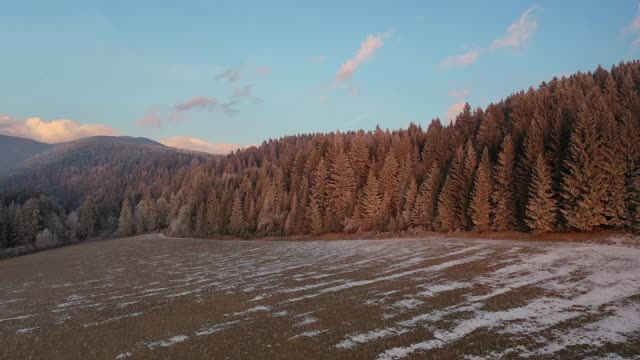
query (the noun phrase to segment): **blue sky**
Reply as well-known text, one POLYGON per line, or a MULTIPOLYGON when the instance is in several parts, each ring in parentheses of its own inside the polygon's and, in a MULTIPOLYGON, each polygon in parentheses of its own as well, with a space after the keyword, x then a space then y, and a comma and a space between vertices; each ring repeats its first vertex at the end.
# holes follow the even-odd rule
POLYGON ((636 39, 640 38, 638 1, 411 1, 329 1, 315 2, 187 1, 181 2, 135 1, 86 2, 81 1, 5 1, 0 12, 0 85, 0 131, 51 142, 103 132, 162 139, 180 137, 171 144, 184 147, 188 137, 208 141, 200 146, 222 143, 243 146, 290 134, 339 130, 406 127, 412 121, 426 126, 435 117, 445 118, 464 101, 482 107, 517 91, 561 75, 638 58, 636 39))

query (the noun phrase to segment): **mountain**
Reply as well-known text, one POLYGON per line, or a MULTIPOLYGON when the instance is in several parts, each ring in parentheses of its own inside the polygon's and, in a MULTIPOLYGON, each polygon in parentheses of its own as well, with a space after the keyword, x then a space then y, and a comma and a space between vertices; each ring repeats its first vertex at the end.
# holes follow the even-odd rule
POLYGON ((18 169, 0 181, 0 190, 15 194, 48 194, 62 201, 64 205, 72 208, 78 206, 85 198, 90 197, 99 204, 108 213, 114 213, 125 195, 131 193, 139 193, 143 187, 152 190, 162 186, 180 171, 186 171, 193 161, 198 162, 205 162, 211 155, 172 148, 146 138, 97 136, 51 145, 43 151, 35 152, 32 156, 21 161, 18 169))
POLYGON ((42 143, 34 140, 23 138, 4 135, 0 135, 0 177, 8 174, 13 170, 20 168, 24 163, 28 159, 35 155, 46 151, 53 147, 54 145, 42 143))

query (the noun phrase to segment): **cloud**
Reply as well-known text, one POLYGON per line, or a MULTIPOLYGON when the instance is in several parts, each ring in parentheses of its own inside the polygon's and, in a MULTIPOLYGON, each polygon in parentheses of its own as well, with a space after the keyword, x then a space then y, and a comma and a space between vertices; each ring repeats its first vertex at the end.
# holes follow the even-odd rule
POLYGON ((220 109, 226 114, 224 115, 231 116, 236 115, 239 111, 233 107, 239 103, 239 101, 237 100, 232 100, 221 104, 220 109))
POLYGON ((118 130, 105 125, 97 124, 81 124, 74 120, 63 119, 48 121, 35 117, 24 119, 18 119, 12 118, 6 115, 0 116, 0 133, 7 135, 28 138, 47 143, 56 143, 70 141, 85 137, 103 135, 111 136, 119 134, 118 130))
POLYGON ((508 48, 519 48, 525 45, 527 41, 536 30, 537 28, 537 21, 531 17, 531 13, 538 7, 534 6, 522 13, 518 21, 510 25, 507 29, 507 33, 503 38, 499 38, 493 41, 491 47, 495 49, 507 47, 508 48))
POLYGON ((186 111, 194 109, 213 109, 217 105, 218 101, 215 97, 211 97, 196 96, 186 101, 178 104, 174 106, 176 111, 179 112, 186 111))
POLYGON ((262 101, 257 97, 253 95, 253 88, 254 84, 249 84, 239 88, 235 88, 233 91, 232 98, 237 99, 247 99, 253 102, 254 103, 258 103, 262 101))
POLYGON ((230 83, 232 83, 236 82, 241 79, 242 79, 242 75, 239 71, 233 70, 230 69, 220 74, 215 78, 218 80, 225 80, 230 83))
POLYGON ((267 75, 271 72, 271 67, 261 66, 257 68, 258 73, 262 76, 266 76, 267 75))
POLYGON ((466 104, 465 100, 454 104, 447 110, 445 117, 446 121, 453 123, 455 120, 456 116, 460 114, 463 110, 466 104))
POLYGON ((443 68, 463 67, 472 64, 476 62, 479 56, 479 50, 472 50, 465 53, 453 56, 448 57, 441 62, 440 65, 443 68))
POLYGON ((157 128, 161 128, 163 124, 163 120, 162 119, 159 115, 157 110, 151 110, 147 115, 137 121, 138 126, 143 127, 148 127, 152 126, 157 128))
POLYGON ((217 154, 227 154, 243 147, 243 146, 237 144, 217 143, 212 143, 208 141, 197 138, 182 136, 175 137, 172 137, 160 140, 159 142, 167 146, 177 148, 217 154))
POLYGON ((309 59, 313 62, 322 62, 326 61, 326 56, 320 55, 315 55, 317 56, 313 56, 309 59))
POLYGON ((455 98, 463 98, 467 97, 470 93, 471 90, 468 86, 468 88, 453 90, 451 90, 448 94, 448 96, 455 98))
POLYGON ((340 70, 336 76, 336 79, 340 81, 352 78, 362 63, 373 56, 377 50, 381 48, 384 44, 382 34, 372 35, 370 34, 361 45, 356 55, 353 59, 349 59, 342 65, 340 70))

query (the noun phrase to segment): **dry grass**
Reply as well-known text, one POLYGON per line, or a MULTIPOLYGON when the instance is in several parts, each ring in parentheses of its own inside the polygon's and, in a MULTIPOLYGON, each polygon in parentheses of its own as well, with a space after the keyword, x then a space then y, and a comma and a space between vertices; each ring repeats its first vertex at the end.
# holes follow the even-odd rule
POLYGON ((435 358, 581 358, 616 354, 623 357, 640 356, 640 249, 601 245, 435 238, 362 241, 215 241, 165 238, 154 234, 140 237, 89 243, 2 261, 0 270, 0 358, 90 359, 141 358, 168 359, 183 358, 364 359, 435 358))

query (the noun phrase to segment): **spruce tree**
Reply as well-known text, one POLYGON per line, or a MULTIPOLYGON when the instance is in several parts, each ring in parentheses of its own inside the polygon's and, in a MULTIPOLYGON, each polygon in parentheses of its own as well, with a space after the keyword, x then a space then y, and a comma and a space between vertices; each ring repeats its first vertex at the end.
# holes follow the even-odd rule
POLYGON ((569 155, 565 162, 565 166, 568 170, 563 179, 563 205, 561 211, 569 227, 582 231, 589 231, 596 227, 606 223, 606 219, 603 215, 603 191, 602 175, 599 170, 600 152, 600 143, 597 132, 597 121, 589 108, 584 103, 578 114, 577 121, 571 135, 569 155))
POLYGON ((118 232, 119 236, 126 237, 132 235, 133 231, 133 217, 129 200, 126 197, 122 204, 120 213, 119 217, 118 232))
POLYGON ((91 198, 87 198, 81 207, 78 212, 78 230, 77 235, 81 241, 82 240, 89 239, 95 235, 95 231, 97 219, 95 204, 91 198))
POLYGON ((516 212, 516 207, 514 189, 515 151, 513 143, 510 135, 506 135, 503 141, 501 151, 498 157, 498 161, 495 185, 495 191, 493 197, 493 201, 495 205, 495 214, 492 229, 499 231, 505 231, 514 229, 516 224, 515 218, 516 212))
POLYGON ((462 229, 462 220, 457 211, 464 198, 461 194, 462 190, 461 182, 460 178, 464 170, 464 164, 465 154, 462 146, 458 148, 457 154, 451 165, 449 172, 444 182, 441 193, 438 199, 436 223, 436 229, 440 231, 450 231, 462 229))
POLYGON ((235 235, 239 235, 243 232, 244 222, 244 214, 243 210, 242 203, 239 192, 237 191, 235 192, 229 223, 228 229, 230 233, 235 235))
POLYGON ((491 197, 493 193, 492 168, 489 156, 488 148, 485 145, 474 181, 474 188, 470 205, 472 218, 474 226, 477 231, 485 232, 490 229, 492 208, 491 197))
POLYGON ((526 216, 525 221, 530 230, 537 233, 549 232, 554 230, 556 226, 556 217, 557 207, 552 188, 552 175, 546 163, 543 155, 539 154, 532 176, 529 194, 529 200, 526 209, 526 216))
POLYGON ((329 173, 326 164, 325 159, 321 158, 316 168, 314 175, 313 184, 311 188, 309 205, 307 209, 307 218, 311 232, 316 235, 322 233, 325 229, 324 225, 325 221, 326 208, 328 204, 329 173))
POLYGON ((363 230, 368 230, 379 229, 381 225, 380 223, 381 219, 381 212, 384 211, 382 197, 379 190, 379 185, 377 177, 372 169, 369 173, 363 192, 362 209, 362 223, 363 230))
POLYGON ((470 203, 474 176, 478 164, 476 152, 470 140, 466 144, 466 152, 463 171, 460 180, 460 186, 459 201, 456 207, 457 216, 461 222, 461 229, 466 230, 471 229, 473 224, 471 218, 470 203))
POLYGON ((220 204, 215 189, 211 189, 208 195, 206 205, 206 218, 207 234, 219 234, 220 230, 219 226, 221 222, 220 217, 220 204))
POLYGON ((412 224, 415 226, 419 226, 424 227, 428 230, 433 230, 433 226, 436 219, 436 212, 438 201, 438 196, 442 180, 442 175, 438 164, 434 162, 432 165, 427 178, 423 183, 420 188, 419 194, 412 215, 412 224))

